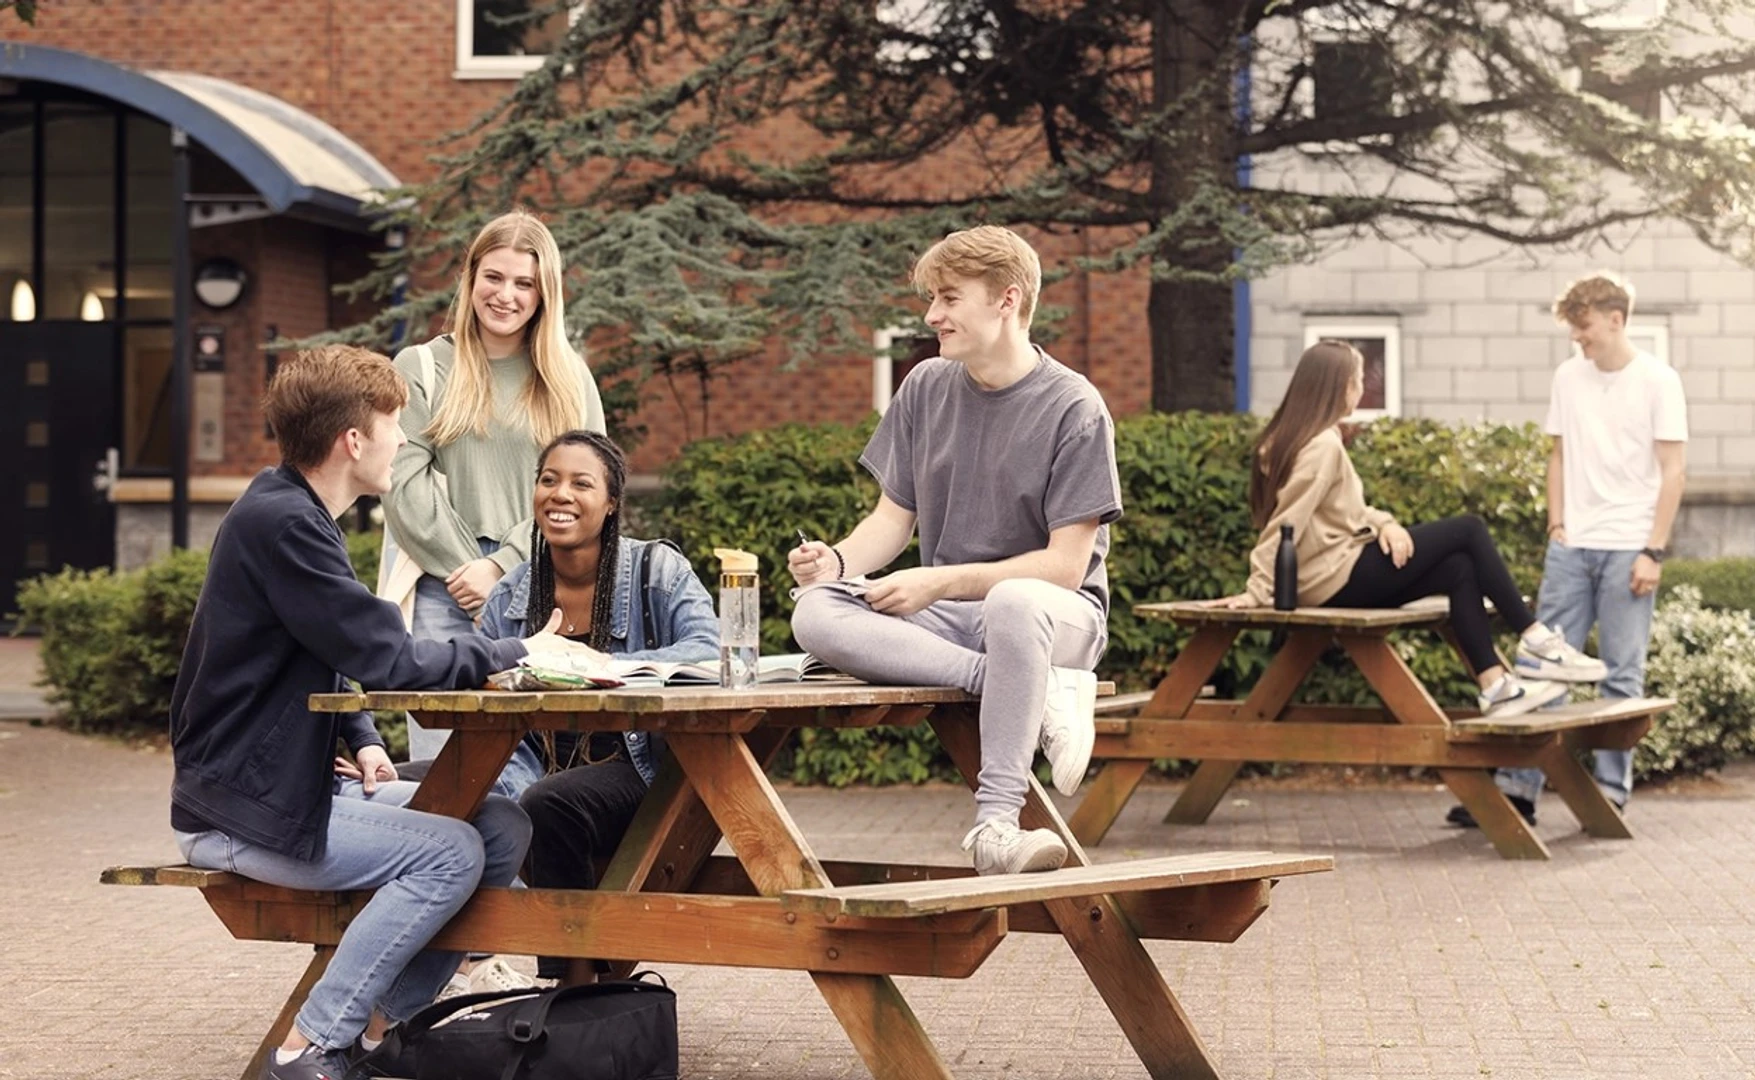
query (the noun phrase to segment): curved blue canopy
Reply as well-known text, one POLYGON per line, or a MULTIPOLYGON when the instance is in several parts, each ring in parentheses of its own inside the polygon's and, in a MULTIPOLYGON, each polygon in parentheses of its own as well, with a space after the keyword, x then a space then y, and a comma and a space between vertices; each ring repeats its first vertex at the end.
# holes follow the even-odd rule
POLYGON ((276 214, 306 208, 325 214, 358 217, 385 189, 398 186, 398 179, 369 153, 320 119, 280 99, 233 82, 195 73, 138 71, 71 50, 14 42, 0 44, 0 78, 35 81, 72 88, 119 102, 180 129, 240 174, 276 214))

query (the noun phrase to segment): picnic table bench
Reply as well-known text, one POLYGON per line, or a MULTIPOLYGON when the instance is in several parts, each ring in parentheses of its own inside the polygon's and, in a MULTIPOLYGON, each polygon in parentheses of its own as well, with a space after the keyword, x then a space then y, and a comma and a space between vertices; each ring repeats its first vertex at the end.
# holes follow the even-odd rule
POLYGON ((1675 705, 1669 698, 1591 700, 1507 718, 1483 718, 1476 710, 1442 709, 1387 640, 1393 630, 1427 630, 1450 638, 1448 605, 1429 602, 1396 609, 1274 608, 1217 609, 1190 602, 1139 604, 1136 613, 1194 628, 1194 634, 1134 717, 1098 716, 1094 759, 1105 763, 1069 821, 1074 835, 1084 844, 1099 844, 1155 759, 1169 758, 1201 761, 1164 820, 1168 823, 1205 823, 1245 761, 1433 767, 1503 857, 1549 859, 1548 849, 1495 785, 1490 771, 1496 767, 1539 767, 1588 833, 1596 837, 1631 838, 1626 822, 1574 756, 1579 749, 1630 749, 1644 736, 1654 716, 1675 705), (1244 630, 1281 630, 1285 641, 1245 700, 1200 700, 1201 689, 1244 630), (1338 645, 1381 700, 1381 706, 1294 705, 1294 696, 1323 654, 1338 645))
MULTIPOLYGON (((1153 1078, 1216 1077, 1218 1070, 1141 939, 1232 942, 1264 912, 1277 878, 1333 869, 1331 857, 1249 852, 1206 853, 1093 865, 1033 778, 1021 824, 1056 829, 1069 844, 1068 867, 1047 873, 976 877, 968 866, 821 859, 803 836, 764 771, 793 728, 929 724, 970 785, 980 770, 976 702, 958 689, 876 686, 848 681, 760 687, 746 691, 667 689, 529 693, 469 692, 314 695, 312 710, 407 709, 427 726, 454 730, 410 806, 458 817, 472 816, 523 734, 530 730, 663 731, 671 750, 597 890, 483 888, 433 941, 450 949, 807 971, 873 1075, 881 1080, 929 1080, 952 1076, 892 976, 968 977, 1011 931, 1063 936, 1153 1078), (722 836, 735 855, 712 855, 722 836)), ((194 886, 236 938, 311 943, 317 951, 243 1075, 252 1080, 263 1056, 281 1041, 349 921, 371 894, 292 890, 188 866, 105 870, 105 883, 194 886)))

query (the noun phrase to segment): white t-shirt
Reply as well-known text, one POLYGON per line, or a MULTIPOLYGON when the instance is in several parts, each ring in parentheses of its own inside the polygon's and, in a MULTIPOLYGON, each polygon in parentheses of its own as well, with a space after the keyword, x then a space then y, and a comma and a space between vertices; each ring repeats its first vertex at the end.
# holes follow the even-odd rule
POLYGON ((1558 367, 1552 384, 1546 432, 1562 439, 1565 528, 1568 546, 1600 550, 1638 550, 1648 545, 1662 480, 1655 444, 1660 441, 1686 442, 1688 435, 1685 397, 1678 373, 1651 354, 1641 351, 1621 370, 1606 373, 1582 355, 1574 355, 1558 367))

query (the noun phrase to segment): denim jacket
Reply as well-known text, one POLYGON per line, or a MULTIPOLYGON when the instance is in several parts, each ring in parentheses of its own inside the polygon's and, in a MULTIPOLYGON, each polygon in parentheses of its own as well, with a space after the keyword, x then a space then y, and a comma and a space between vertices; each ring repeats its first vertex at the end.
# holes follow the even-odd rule
MULTIPOLYGON (((718 619, 710 596, 685 557, 668 544, 622 537, 618 547, 617 569, 607 652, 621 659, 678 662, 713 661, 718 655, 718 619), (645 596, 637 586, 636 575, 645 560, 651 563, 645 596), (647 641, 645 611, 649 602, 653 609, 656 640, 647 641)), ((511 569, 496 585, 484 605, 480 619, 480 633, 494 639, 525 637, 530 618, 530 562, 524 562, 511 569)), ((541 776, 533 740, 524 741, 496 790, 516 796, 517 791, 505 790, 507 781, 520 790, 541 776), (533 776, 513 778, 518 770, 534 771, 533 776)), ((632 764, 646 783, 651 784, 657 768, 650 733, 629 732, 622 735, 632 764)))

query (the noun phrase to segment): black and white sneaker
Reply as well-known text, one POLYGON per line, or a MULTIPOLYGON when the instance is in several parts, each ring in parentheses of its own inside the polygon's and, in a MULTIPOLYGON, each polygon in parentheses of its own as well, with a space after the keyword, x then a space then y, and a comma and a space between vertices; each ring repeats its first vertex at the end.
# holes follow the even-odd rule
POLYGON ((1556 700, 1568 692, 1564 683, 1523 679, 1506 673, 1488 690, 1478 695, 1477 699, 1482 715, 1488 718, 1511 717, 1524 714, 1556 700))
POLYGON ((1570 645, 1559 631, 1538 623, 1520 639, 1515 664, 1518 674, 1523 677, 1569 683, 1597 683, 1607 677, 1606 665, 1599 659, 1590 657, 1570 645))
POLYGON ((294 1059, 284 1064, 277 1064, 275 1054, 271 1053, 260 1074, 261 1080, 347 1080, 351 1065, 347 1050, 328 1050, 312 1045, 294 1059))

